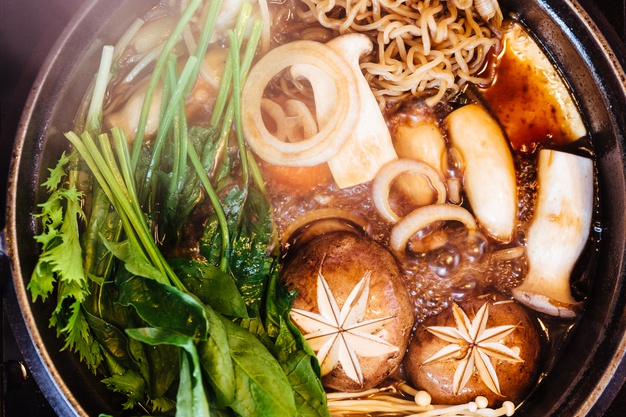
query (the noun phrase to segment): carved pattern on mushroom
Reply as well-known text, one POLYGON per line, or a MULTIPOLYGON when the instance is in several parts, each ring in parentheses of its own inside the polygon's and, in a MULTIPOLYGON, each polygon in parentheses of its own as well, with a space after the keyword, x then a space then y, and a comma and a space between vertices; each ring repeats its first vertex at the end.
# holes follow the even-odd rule
POLYGON ((423 362, 423 364, 434 363, 449 360, 459 360, 453 379, 453 387, 455 396, 463 389, 476 369, 480 378, 492 392, 501 395, 499 383, 493 359, 497 359, 515 362, 523 362, 519 355, 500 341, 516 329, 516 325, 505 325, 491 328, 487 328, 488 312, 488 303, 483 304, 472 321, 466 314, 455 302, 452 306, 456 327, 438 326, 430 326, 425 329, 437 337, 451 343, 436 352, 423 362))
POLYGON ((340 364, 348 377, 362 385, 364 379, 359 360, 359 356, 364 357, 376 357, 398 351, 398 347, 391 344, 375 335, 384 325, 393 320, 395 316, 387 316, 363 321, 366 311, 369 294, 371 271, 366 272, 363 277, 350 293, 342 307, 340 308, 326 280, 323 275, 320 266, 317 282, 317 303, 320 314, 298 309, 292 309, 291 318, 302 331, 305 338, 316 353, 320 363, 322 376, 328 374, 340 364))

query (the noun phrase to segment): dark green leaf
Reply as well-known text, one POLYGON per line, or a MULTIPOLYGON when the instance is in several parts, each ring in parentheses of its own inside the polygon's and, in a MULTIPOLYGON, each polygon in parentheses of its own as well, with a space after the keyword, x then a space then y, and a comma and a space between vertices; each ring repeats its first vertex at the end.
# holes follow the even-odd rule
MULTIPOLYGON (((219 223, 216 215, 212 214, 208 219, 203 236, 200 243, 200 252, 212 265, 219 265, 221 256, 221 235, 219 223)), ((230 234, 236 229, 239 216, 246 198, 246 192, 239 188, 233 186, 228 192, 221 202, 227 221, 230 234)))
POLYGON ((198 351, 202 365, 205 371, 209 381, 216 395, 217 401, 217 406, 221 408, 231 405, 235 397, 235 389, 236 385, 233 361, 230 355, 230 349, 226 329, 219 316, 211 308, 207 306, 207 316, 209 320, 210 330, 208 340, 199 344, 198 351))
POLYGON ((114 357, 120 364, 127 368, 131 368, 133 365, 132 360, 129 355, 128 340, 125 334, 116 327, 93 315, 86 311, 84 311, 85 318, 95 338, 99 343, 101 347, 107 351, 107 353, 114 357))
POLYGON ((298 416, 309 417, 330 417, 326 399, 326 394, 318 374, 312 365, 313 361, 317 366, 317 361, 315 357, 311 357, 305 350, 298 348, 297 344, 290 331, 286 325, 282 325, 281 334, 276 343, 276 347, 281 353, 280 363, 293 389, 298 416))
POLYGON ((205 304, 207 304, 217 311, 227 316, 243 318, 248 317, 246 305, 238 290, 232 277, 206 261, 202 261, 185 259, 170 259, 169 262, 175 272, 181 281, 189 291, 195 295, 205 304))
POLYGON ((176 416, 185 417, 196 417, 209 416, 209 410, 208 401, 204 390, 199 359, 198 354, 193 339, 169 330, 153 328, 126 329, 126 331, 129 336, 144 343, 151 345, 173 345, 181 348, 180 353, 180 372, 179 387, 177 397, 177 405, 176 416))
POLYGON ((133 276, 120 283, 119 303, 126 306, 131 305, 135 308, 140 317, 153 327, 168 330, 195 339, 206 340, 207 334, 207 322, 204 307, 196 298, 173 287, 148 278, 133 276))
POLYGON ((149 366, 150 396, 154 398, 162 397, 170 387, 180 372, 179 368, 178 347, 188 348, 193 345, 193 339, 175 332, 163 329, 153 328, 136 328, 134 329, 126 329, 126 333, 133 339, 141 342, 145 344, 144 349, 149 366))
POLYGON ((270 352, 275 356, 274 342, 272 340, 269 336, 266 330, 262 320, 260 316, 256 316, 248 319, 244 319, 237 321, 240 327, 246 330, 257 338, 266 348, 270 352))
POLYGON ((150 327, 141 328, 126 329, 127 334, 134 339, 146 344, 154 346, 159 345, 172 345, 180 347, 187 347, 190 343, 193 344, 193 339, 180 333, 166 329, 150 327))
POLYGON ((281 284, 278 280, 279 272, 278 264, 275 263, 271 271, 268 286, 268 294, 265 308, 266 314, 265 323, 268 334, 273 338, 277 337, 281 330, 282 317, 287 317, 297 293, 289 290, 286 286, 281 284))
POLYGON ((176 380, 179 374, 179 365, 177 355, 177 347, 172 345, 164 344, 159 345, 143 345, 143 349, 145 353, 148 365, 147 369, 149 376, 149 393, 151 398, 158 398, 164 396, 176 380))
POLYGON ((237 384, 235 400, 232 407, 235 412, 242 416, 288 417, 296 415, 296 409, 291 387, 283 371, 276 360, 258 340, 246 330, 227 320, 222 319, 228 334, 228 340, 234 365, 237 384))
POLYGON ((124 262, 124 266, 130 273, 155 280, 160 280, 165 279, 163 275, 145 255, 142 251, 138 250, 130 241, 126 240, 122 242, 107 241, 102 235, 102 240, 109 251, 117 258, 124 262))
POLYGON ((266 307, 267 314, 266 321, 268 330, 275 341, 275 353, 293 389, 299 416, 314 417, 329 417, 326 395, 321 382, 319 364, 316 356, 299 330, 290 320, 289 313, 295 294, 278 282, 278 269, 273 271, 269 285, 266 307))
POLYGON ((269 274, 273 260, 269 255, 269 246, 272 234, 271 209, 267 200, 256 188, 250 188, 244 210, 242 211, 238 229, 233 234, 231 264, 232 271, 238 278, 238 286, 249 307, 255 311, 259 311, 263 301, 269 274))
POLYGON ((177 398, 177 404, 176 417, 197 417, 210 416, 209 404, 204 390, 200 366, 198 356, 194 346, 192 344, 183 351, 181 351, 181 370, 180 383, 177 398))

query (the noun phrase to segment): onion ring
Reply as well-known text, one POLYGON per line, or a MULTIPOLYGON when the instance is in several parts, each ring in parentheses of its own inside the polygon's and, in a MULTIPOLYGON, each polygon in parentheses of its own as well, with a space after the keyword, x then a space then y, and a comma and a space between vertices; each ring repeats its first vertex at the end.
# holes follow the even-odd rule
POLYGON ((351 72, 346 60, 326 45, 313 41, 299 40, 277 47, 269 52, 252 68, 242 91, 243 128, 248 145, 259 157, 271 164, 286 166, 313 166, 327 161, 337 154, 348 138, 357 122, 360 114, 360 104, 356 78, 351 72), (334 85, 337 101, 330 118, 317 134, 307 139, 293 143, 280 141, 269 132, 263 122, 261 111, 261 102, 266 86, 276 74, 287 68, 297 64, 305 64, 316 68, 323 72, 334 85))
POLYGON ((377 174, 372 186, 372 193, 375 206, 383 218, 391 222, 396 223, 400 220, 400 216, 394 212, 389 203, 389 194, 391 184, 395 178, 401 174, 407 173, 418 174, 422 176, 426 179, 437 194, 437 199, 436 204, 441 204, 445 203, 447 197, 447 193, 445 184, 436 170, 426 163, 419 161, 405 158, 392 161, 383 166, 377 174))
POLYGON ((477 227, 475 219, 469 211, 459 206, 448 204, 433 204, 416 209, 397 223, 391 231, 389 244, 393 251, 398 253, 404 250, 411 236, 420 230, 432 223, 438 221, 458 221, 464 224, 470 230, 475 230, 477 227))
POLYGON ((334 219, 343 220, 350 224, 361 228, 366 233, 368 229, 368 224, 366 220, 360 216, 350 211, 339 208, 320 208, 308 212, 293 221, 284 231, 281 238, 281 244, 284 246, 290 241, 295 232, 307 225, 316 221, 334 219))

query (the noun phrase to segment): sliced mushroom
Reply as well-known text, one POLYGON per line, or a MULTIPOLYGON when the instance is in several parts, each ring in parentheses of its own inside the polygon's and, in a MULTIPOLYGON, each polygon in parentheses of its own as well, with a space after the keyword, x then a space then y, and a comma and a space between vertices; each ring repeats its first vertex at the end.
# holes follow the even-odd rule
MULTIPOLYGON (((346 142, 338 153, 332 158, 328 162, 335 181, 339 187, 344 188, 360 184, 372 180, 383 165, 397 157, 391 141, 390 133, 373 94, 359 67, 359 57, 371 51, 372 43, 364 34, 348 34, 336 38, 326 44, 331 49, 340 56, 344 58, 357 82, 358 95, 361 104, 358 121, 346 142)), ((315 91, 315 96, 318 125, 323 127, 332 115, 328 113, 333 111, 332 94, 319 94, 315 91)), ((296 76, 309 72, 307 65, 294 65, 291 69, 292 75, 296 76)))
POLYGON ((527 253, 529 265, 529 271, 522 284, 513 290, 514 297, 522 303, 541 312, 555 316, 572 317, 576 315, 579 304, 572 296, 570 286, 570 277, 575 264, 586 244, 590 231, 593 208, 593 163, 591 159, 554 150, 540 150, 538 165, 538 192, 536 206, 527 237, 527 253))
POLYGON ((445 120, 452 145, 460 152, 465 164, 463 183, 470 205, 480 225, 494 238, 503 242, 510 241, 516 226, 517 202, 517 190, 514 164, 508 143, 499 125, 484 108, 475 104, 469 104, 452 112, 445 120))
MULTIPOLYGON (((428 122, 424 122, 416 125, 403 124, 396 127, 393 139, 395 149, 399 158, 404 158, 413 159, 427 164, 434 169, 442 176, 442 171, 441 164, 446 148, 445 140, 438 126, 433 123, 428 122)), ((409 198, 415 204, 420 206, 432 203, 436 197, 436 194, 428 180, 420 176, 413 175, 398 178, 397 184, 401 192, 409 198)))

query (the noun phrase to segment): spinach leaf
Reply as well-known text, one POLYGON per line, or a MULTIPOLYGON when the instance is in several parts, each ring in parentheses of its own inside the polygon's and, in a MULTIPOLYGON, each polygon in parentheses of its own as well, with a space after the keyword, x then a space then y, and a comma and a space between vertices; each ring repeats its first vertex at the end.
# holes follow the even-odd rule
POLYGON ((130 368, 133 366, 133 362, 129 355, 128 338, 123 332, 113 325, 89 313, 88 311, 84 311, 85 318, 91 329, 93 335, 103 349, 107 351, 107 353, 115 358, 117 362, 124 366, 126 368, 130 368))
POLYGON ((269 285, 266 307, 267 314, 266 325, 268 332, 275 340, 275 354, 293 389, 298 415, 305 417, 329 417, 326 394, 323 388, 320 377, 320 368, 316 355, 295 325, 291 321, 289 314, 295 293, 290 291, 278 281, 279 268, 274 268, 269 285))
POLYGON ((230 355, 230 348, 226 329, 219 316, 211 307, 207 306, 207 315, 209 322, 210 332, 206 342, 201 342, 198 347, 200 359, 209 381, 216 395, 217 406, 221 408, 231 405, 235 398, 235 393, 236 385, 234 367, 232 359, 230 355))
POLYGON ((168 344, 152 345, 143 344, 142 346, 147 364, 149 387, 149 392, 150 398, 159 398, 165 395, 172 385, 176 380, 179 373, 179 364, 177 352, 177 348, 168 344))
POLYGON ((296 415, 296 409, 291 387, 283 371, 276 361, 256 337, 236 324, 226 319, 221 319, 226 329, 237 382, 235 400, 232 405, 232 409, 241 416, 287 417, 296 415))
POLYGON ((250 187, 244 210, 241 213, 238 228, 233 234, 231 264, 232 271, 238 278, 238 286, 249 307, 254 311, 258 312, 261 308, 266 288, 268 277, 273 260, 269 255, 269 247, 272 235, 272 229, 271 208, 265 196, 254 187, 250 187))
MULTIPOLYGON (((184 224, 197 205, 204 199, 203 190, 201 184, 195 171, 191 169, 181 170, 184 174, 184 178, 168 178, 168 181, 172 181, 180 183, 177 187, 178 192, 174 195, 169 195, 164 204, 165 221, 166 227, 169 231, 174 231, 174 236, 179 236, 180 232, 179 228, 184 224)), ((192 126, 187 133, 188 144, 193 147, 197 153, 203 155, 202 161, 205 172, 212 173, 221 166, 218 152, 219 148, 219 132, 214 128, 207 128, 199 126, 192 126)), ((178 152, 176 146, 172 146, 171 154, 178 152)), ((182 139, 178 147, 186 145, 182 139)), ((214 175, 210 175, 217 181, 218 179, 214 175)), ((170 183, 170 189, 173 187, 170 183)))
MULTIPOLYGON (((179 388, 177 396, 177 404, 176 417, 194 417, 202 415, 210 416, 208 404, 203 391, 198 392, 197 388, 198 384, 194 378, 192 369, 191 360, 186 352, 180 351, 180 377, 179 388), (205 399, 206 404, 201 404, 200 397, 205 399), (202 411, 197 409, 201 407, 202 411)), ((202 387, 201 378, 201 374, 196 376, 200 382, 199 386, 202 387)))
POLYGON ((266 196, 254 187, 250 187, 245 202, 245 207, 239 214, 238 228, 233 236, 233 253, 231 265, 235 274, 239 276, 249 276, 261 273, 267 274, 266 260, 271 260, 268 248, 271 239, 272 229, 272 221, 270 204, 266 196))
POLYGON ((242 318, 248 317, 246 305, 241 295, 238 290, 232 277, 215 266, 205 261, 185 259, 170 259, 168 261, 179 278, 186 288, 205 304, 209 305, 217 311, 227 316, 242 318))
POLYGON ((301 348, 292 334, 288 325, 282 321, 281 332, 276 343, 276 347, 280 357, 279 361, 293 389, 298 416, 309 417, 330 417, 325 392, 315 368, 312 363, 317 364, 317 360, 309 354, 306 350, 301 348))
POLYGON ((155 328, 126 329, 126 331, 129 336, 144 343, 151 345, 171 345, 179 347, 180 363, 180 375, 177 400, 176 417, 197 417, 210 416, 209 405, 207 397, 204 389, 199 358, 198 353, 194 344, 194 339, 173 331, 155 328))
POLYGON ((104 236, 101 236, 105 246, 114 256, 124 262, 124 265, 127 270, 133 274, 156 280, 160 280, 164 278, 162 273, 150 262, 143 252, 136 249, 138 248, 128 240, 120 242, 107 241, 104 236))
MULTIPOLYGON (((203 236, 200 242, 200 252, 212 265, 220 265, 222 243, 221 245, 222 235, 220 228, 220 224, 216 213, 213 213, 208 219, 203 236)), ((243 189, 236 187, 232 187, 222 199, 221 203, 226 219, 229 232, 231 236, 236 225, 240 213, 243 209, 243 207, 247 193, 243 189)))
MULTIPOLYGON (((221 201, 226 215, 231 238, 230 268, 237 279, 237 286, 249 309, 256 314, 261 310, 262 304, 269 272, 273 261, 269 254, 269 247, 272 235, 271 207, 264 195, 253 187, 249 187, 246 191, 234 186, 221 201)), ((221 235, 216 216, 211 216, 208 222, 201 243, 200 252, 213 264, 218 264, 221 235)))
POLYGON ((133 305, 140 317, 153 327, 171 331, 187 337, 202 340, 206 340, 208 328, 204 307, 193 295, 183 292, 170 285, 160 283, 152 279, 136 276, 132 276, 119 284, 119 303, 126 306, 133 305))

